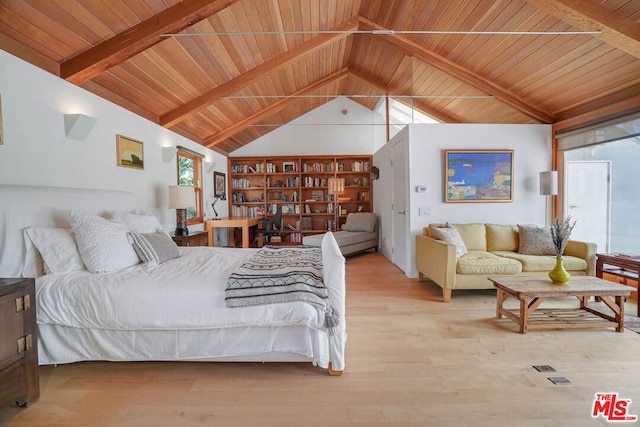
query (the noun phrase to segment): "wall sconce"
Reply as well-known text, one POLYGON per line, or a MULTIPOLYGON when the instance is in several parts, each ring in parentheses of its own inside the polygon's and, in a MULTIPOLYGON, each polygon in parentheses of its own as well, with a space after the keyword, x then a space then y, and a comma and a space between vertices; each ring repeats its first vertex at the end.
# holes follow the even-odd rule
POLYGON ((174 158, 177 152, 177 148, 175 147, 162 147, 162 158, 165 163, 170 163, 174 158))
POLYGON ((558 171, 545 171, 540 173, 540 195, 546 195, 544 196, 554 195, 558 194, 558 171))
POLYGON ((97 121, 97 119, 83 114, 63 114, 64 118, 65 134, 67 138, 81 141, 85 140, 97 121))
POLYGON ((176 224, 175 235, 177 236, 188 235, 189 231, 187 227, 187 209, 195 207, 196 203, 195 196, 195 190, 193 186, 173 185, 169 185, 169 209, 176 209, 176 224))
POLYGON ((205 169, 207 173, 211 173, 213 172, 216 165, 216 162, 210 162, 206 161, 204 162, 205 166, 205 169))

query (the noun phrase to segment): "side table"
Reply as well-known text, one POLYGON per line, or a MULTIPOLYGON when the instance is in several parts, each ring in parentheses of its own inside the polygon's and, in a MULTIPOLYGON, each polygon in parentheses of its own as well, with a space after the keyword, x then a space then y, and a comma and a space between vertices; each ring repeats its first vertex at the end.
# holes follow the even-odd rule
POLYGON ((171 236, 175 243, 179 246, 208 246, 208 231, 190 231, 188 235, 183 235, 177 236, 172 233, 171 236))
POLYGON ((20 406, 28 406, 39 398, 39 376, 36 317, 35 280, 19 278, 11 279, 0 278, 0 408, 15 402, 20 406))
POLYGON ((634 287, 636 290, 634 293, 636 297, 637 311, 637 316, 640 317, 640 304, 638 304, 638 279, 640 271, 640 255, 613 253, 609 254, 596 254, 596 276, 607 280, 634 287))

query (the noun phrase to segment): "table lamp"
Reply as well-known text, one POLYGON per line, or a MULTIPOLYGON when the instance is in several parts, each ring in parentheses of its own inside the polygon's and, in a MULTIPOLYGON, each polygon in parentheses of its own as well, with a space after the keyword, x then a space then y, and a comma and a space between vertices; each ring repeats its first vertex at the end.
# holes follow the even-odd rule
POLYGON ((345 193, 345 178, 328 178, 328 193, 333 196, 334 206, 334 227, 327 227, 331 230, 332 229, 337 230, 339 219, 339 212, 337 212, 339 208, 338 203, 338 196, 345 193))
POLYGON ((169 209, 176 209, 176 224, 175 235, 177 236, 188 235, 189 232, 187 226, 187 209, 195 207, 196 203, 195 196, 195 190, 193 186, 171 185, 169 188, 169 209))

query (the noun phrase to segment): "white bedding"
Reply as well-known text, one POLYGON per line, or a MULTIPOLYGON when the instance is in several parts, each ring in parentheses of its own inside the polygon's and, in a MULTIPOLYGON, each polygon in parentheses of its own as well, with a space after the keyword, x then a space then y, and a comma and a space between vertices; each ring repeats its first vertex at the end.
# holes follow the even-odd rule
POLYGON ((43 259, 30 239, 25 239, 25 230, 31 227, 70 228, 68 213, 70 209, 80 209, 109 218, 114 211, 134 212, 138 209, 132 193, 100 190, 9 185, 0 186, 0 277, 36 277, 39 364, 52 364, 94 360, 132 361, 167 360, 310 361, 321 367, 341 371, 345 368, 344 354, 346 338, 345 305, 345 274, 344 259, 331 232, 322 244, 324 282, 329 292, 329 303, 342 314, 338 332, 329 336, 324 325, 324 311, 304 302, 275 304, 242 308, 227 308, 224 301, 226 279, 255 249, 243 249, 182 247, 182 256, 159 265, 141 264, 114 272, 93 274, 85 270, 44 275, 43 259))
POLYGON ((38 278, 36 283, 38 323, 60 325, 77 328, 106 329, 114 330, 197 329, 227 328, 241 326, 269 326, 302 325, 314 328, 323 328, 325 314, 319 309, 305 302, 270 304, 246 308, 229 308, 225 307, 224 292, 228 276, 254 253, 256 249, 240 249, 201 247, 181 247, 182 256, 158 265, 141 264, 111 273, 94 274, 84 271, 47 275, 38 278))

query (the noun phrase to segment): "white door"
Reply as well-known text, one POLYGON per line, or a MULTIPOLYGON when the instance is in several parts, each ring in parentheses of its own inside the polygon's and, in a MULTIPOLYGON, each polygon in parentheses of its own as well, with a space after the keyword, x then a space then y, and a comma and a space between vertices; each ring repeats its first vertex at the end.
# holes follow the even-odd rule
POLYGON ((609 252, 610 236, 610 216, 611 194, 610 183, 611 161, 567 161, 565 165, 565 212, 576 220, 576 225, 572 234, 571 238, 575 240, 582 240, 597 243, 599 252, 609 252))
POLYGON ((392 153, 392 204, 393 226, 393 236, 392 259, 393 263, 406 273, 408 272, 407 257, 407 240, 406 189, 407 156, 406 155, 407 145, 403 140, 393 146, 392 153))

